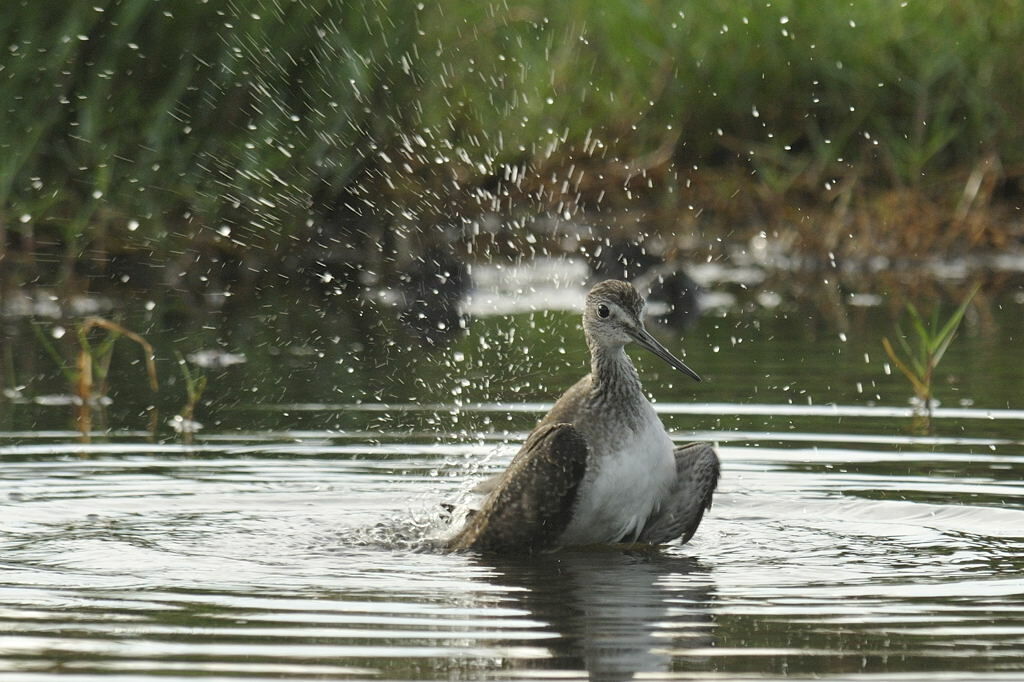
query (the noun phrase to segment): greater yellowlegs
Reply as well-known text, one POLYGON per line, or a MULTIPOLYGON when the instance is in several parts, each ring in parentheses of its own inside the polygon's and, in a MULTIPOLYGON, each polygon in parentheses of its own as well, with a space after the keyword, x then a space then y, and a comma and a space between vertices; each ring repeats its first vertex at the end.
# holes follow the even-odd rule
POLYGON ((641 386, 638 373, 623 347, 632 340, 698 382, 701 378, 647 332, 642 321, 644 301, 630 283, 610 279, 593 287, 586 298, 582 324, 591 356, 591 371, 563 394, 530 435, 505 472, 483 487, 487 495, 480 509, 448 543, 448 548, 501 552, 533 552, 578 545, 626 542, 661 544, 681 538, 684 543, 692 537, 712 499, 719 475, 719 459, 710 445, 697 443, 675 448, 641 386))

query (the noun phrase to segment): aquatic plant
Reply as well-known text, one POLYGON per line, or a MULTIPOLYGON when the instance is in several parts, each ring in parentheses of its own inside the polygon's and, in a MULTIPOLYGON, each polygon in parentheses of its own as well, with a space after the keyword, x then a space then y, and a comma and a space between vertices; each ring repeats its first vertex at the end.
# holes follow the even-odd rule
POLYGON ((186 402, 182 407, 176 418, 175 423, 185 443, 191 443, 198 426, 194 420, 195 409, 207 385, 207 376, 199 372, 190 370, 187 361, 180 352, 174 351, 185 383, 186 397, 186 402))
POLYGON ((882 344, 887 355, 893 363, 910 382, 923 415, 925 428, 930 428, 933 408, 933 382, 935 371, 953 340, 971 302, 981 287, 977 283, 949 318, 940 324, 939 305, 934 306, 927 325, 917 308, 911 302, 907 302, 905 308, 910 318, 912 331, 915 338, 912 344, 898 323, 895 337, 900 348, 899 354, 887 337, 883 337, 882 344))
MULTIPOLYGON (((66 379, 74 399, 74 411, 76 427, 83 441, 90 441, 93 425, 93 410, 98 408, 102 412, 105 399, 110 389, 109 374, 115 344, 122 335, 142 347, 150 389, 155 392, 159 389, 153 346, 141 336, 117 323, 107 319, 93 316, 86 318, 75 326, 72 339, 76 342, 69 359, 64 356, 50 338, 38 325, 34 325, 37 336, 66 379), (103 329, 107 332, 97 344, 88 339, 94 329, 103 329)), ((62 337, 65 331, 61 330, 51 336, 62 337)))

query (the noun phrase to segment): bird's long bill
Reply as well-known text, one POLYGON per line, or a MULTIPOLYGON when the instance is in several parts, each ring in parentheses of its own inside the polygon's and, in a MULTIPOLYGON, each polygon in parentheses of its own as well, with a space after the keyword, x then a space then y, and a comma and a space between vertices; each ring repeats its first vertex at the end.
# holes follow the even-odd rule
POLYGON ((698 374, 675 356, 644 329, 640 329, 635 335, 635 339, 640 345, 663 360, 674 368, 693 378, 695 381, 700 382, 701 378, 698 374))

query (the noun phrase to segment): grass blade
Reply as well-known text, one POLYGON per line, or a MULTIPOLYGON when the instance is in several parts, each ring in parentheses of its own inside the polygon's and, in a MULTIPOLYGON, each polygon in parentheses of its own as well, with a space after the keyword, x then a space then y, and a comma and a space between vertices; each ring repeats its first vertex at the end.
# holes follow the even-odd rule
POLYGON ((971 302, 980 289, 980 283, 975 285, 963 301, 944 326, 938 335, 939 342, 934 355, 934 364, 937 365, 948 348, 955 335, 958 328, 971 302))
POLYGON ((922 380, 915 371, 910 368, 896 353, 888 339, 883 336, 882 343, 884 348, 888 356, 893 363, 908 379, 911 383, 917 396, 923 399, 929 398, 930 389, 922 380))

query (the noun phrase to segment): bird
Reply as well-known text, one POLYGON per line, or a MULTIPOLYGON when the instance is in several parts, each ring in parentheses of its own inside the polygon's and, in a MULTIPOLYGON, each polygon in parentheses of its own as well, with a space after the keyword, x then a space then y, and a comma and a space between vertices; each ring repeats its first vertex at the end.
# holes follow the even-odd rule
POLYGON ((624 348, 634 342, 699 383, 701 377, 664 347, 643 327, 644 299, 629 282, 608 279, 593 286, 584 300, 583 329, 590 356, 590 371, 563 394, 530 433, 504 473, 483 482, 476 490, 487 495, 481 506, 446 543, 448 550, 496 553, 537 553, 577 546, 622 543, 664 544, 679 539, 684 543, 690 540, 711 503, 720 475, 720 461, 714 449, 704 442, 675 447, 642 387, 639 374, 624 348))

